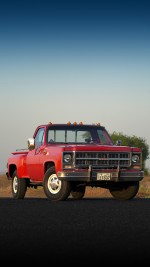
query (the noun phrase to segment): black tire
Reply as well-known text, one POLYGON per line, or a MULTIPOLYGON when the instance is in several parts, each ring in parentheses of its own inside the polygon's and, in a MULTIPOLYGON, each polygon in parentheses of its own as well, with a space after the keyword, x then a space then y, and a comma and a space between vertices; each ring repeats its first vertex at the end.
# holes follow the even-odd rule
POLYGON ((25 178, 18 178, 16 170, 13 174, 12 179, 12 194, 13 198, 18 199, 23 199, 26 193, 27 187, 27 182, 25 178))
POLYGON ((56 174, 55 169, 53 166, 46 171, 44 178, 44 181, 43 186, 45 194, 51 201, 57 201, 66 200, 70 194, 71 189, 70 184, 68 181, 63 181, 59 180, 56 174))
POLYGON ((118 188, 113 188, 109 189, 110 192, 113 197, 118 200, 129 200, 135 197, 139 189, 139 182, 134 182, 130 183, 126 183, 126 184, 124 183, 121 187, 119 184, 118 188))
POLYGON ((83 198, 85 193, 85 186, 81 185, 75 185, 77 186, 73 186, 71 193, 72 197, 76 200, 79 200, 83 198))

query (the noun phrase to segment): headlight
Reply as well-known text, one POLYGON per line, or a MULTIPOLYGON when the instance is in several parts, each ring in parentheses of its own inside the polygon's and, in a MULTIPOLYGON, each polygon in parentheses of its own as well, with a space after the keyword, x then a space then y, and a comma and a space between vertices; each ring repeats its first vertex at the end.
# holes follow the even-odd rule
POLYGON ((132 158, 132 162, 134 163, 138 162, 140 158, 139 159, 139 155, 133 155, 132 158))
POLYGON ((71 154, 65 154, 64 157, 64 162, 67 163, 71 163, 72 159, 72 158, 71 154))

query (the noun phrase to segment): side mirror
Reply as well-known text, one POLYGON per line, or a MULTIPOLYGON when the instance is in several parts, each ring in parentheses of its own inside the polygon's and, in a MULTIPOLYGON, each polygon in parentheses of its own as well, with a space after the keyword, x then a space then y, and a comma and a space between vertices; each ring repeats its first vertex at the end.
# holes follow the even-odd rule
POLYGON ((33 150, 35 147, 35 142, 34 138, 29 138, 27 141, 28 148, 29 150, 33 150))
POLYGON ((121 140, 117 140, 116 143, 117 146, 119 146, 123 143, 122 142, 121 140))

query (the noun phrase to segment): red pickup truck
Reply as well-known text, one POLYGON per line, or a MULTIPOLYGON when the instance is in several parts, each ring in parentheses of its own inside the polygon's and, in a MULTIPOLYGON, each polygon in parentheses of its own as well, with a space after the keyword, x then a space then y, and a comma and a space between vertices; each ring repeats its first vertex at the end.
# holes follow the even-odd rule
POLYGON ((12 180, 12 196, 16 199, 24 199, 28 187, 32 187, 43 186, 46 197, 53 201, 65 200, 70 196, 76 199, 80 199, 85 195, 86 186, 99 187, 108 189, 113 197, 120 200, 127 200, 135 197, 139 189, 139 183, 144 177, 144 173, 142 169, 142 153, 141 148, 124 146, 113 144, 110 136, 104 126, 97 124, 85 125, 82 123, 69 123, 63 124, 54 124, 50 123, 38 126, 35 131, 33 137, 27 140, 28 148, 24 150, 17 150, 8 158, 7 167, 7 178, 12 180))

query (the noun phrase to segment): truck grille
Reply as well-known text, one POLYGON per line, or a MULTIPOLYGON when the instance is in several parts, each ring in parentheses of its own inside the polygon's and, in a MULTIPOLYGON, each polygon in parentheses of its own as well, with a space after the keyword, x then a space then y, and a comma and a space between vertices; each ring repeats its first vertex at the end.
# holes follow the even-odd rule
POLYGON ((75 155, 75 163, 76 167, 84 168, 90 165, 92 165, 92 167, 99 168, 114 168, 118 166, 118 165, 121 167, 129 167, 131 164, 131 158, 130 153, 126 152, 117 153, 115 152, 76 152, 75 155))

